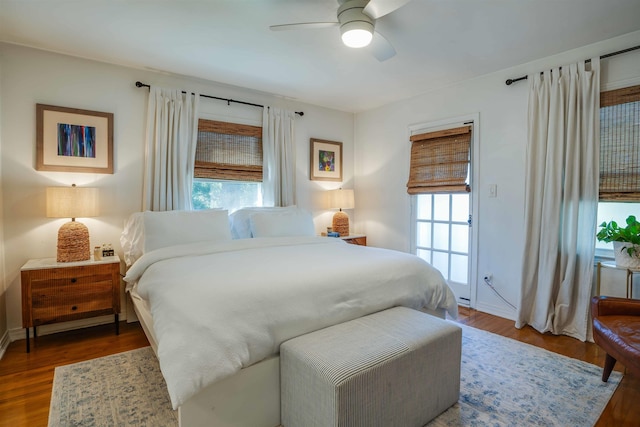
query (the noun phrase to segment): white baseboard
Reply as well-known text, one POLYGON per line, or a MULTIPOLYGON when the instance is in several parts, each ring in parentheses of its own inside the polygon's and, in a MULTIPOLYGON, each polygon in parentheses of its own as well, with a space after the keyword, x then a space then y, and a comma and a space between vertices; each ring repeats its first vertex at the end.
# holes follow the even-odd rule
POLYGON ((11 341, 9 331, 6 331, 0 339, 0 360, 1 360, 5 353, 11 341))
MULTIPOLYGON (((55 333, 106 324, 114 324, 114 315, 105 315, 84 319, 47 325, 42 325, 37 327, 37 332, 38 336, 42 336, 55 333)), ((9 330, 10 343, 11 342, 22 339, 26 339, 26 332, 24 328, 14 328, 9 330)), ((126 316, 121 315, 119 320, 126 320, 126 316)), ((30 332, 30 336, 33 337, 33 331, 31 328, 30 332)))
POLYGON ((512 320, 515 322, 516 318, 516 312, 509 308, 480 303, 477 303, 475 309, 479 311, 483 312, 500 317, 512 320))

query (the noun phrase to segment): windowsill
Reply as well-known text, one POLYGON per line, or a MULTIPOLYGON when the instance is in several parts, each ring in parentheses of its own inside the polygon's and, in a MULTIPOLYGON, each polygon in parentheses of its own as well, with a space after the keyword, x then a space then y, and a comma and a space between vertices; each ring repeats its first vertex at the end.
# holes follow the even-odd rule
POLYGON ((614 255, 613 250, 609 249, 605 249, 597 248, 595 250, 594 260, 594 264, 597 264, 599 262, 603 262, 614 261, 615 259, 614 255))

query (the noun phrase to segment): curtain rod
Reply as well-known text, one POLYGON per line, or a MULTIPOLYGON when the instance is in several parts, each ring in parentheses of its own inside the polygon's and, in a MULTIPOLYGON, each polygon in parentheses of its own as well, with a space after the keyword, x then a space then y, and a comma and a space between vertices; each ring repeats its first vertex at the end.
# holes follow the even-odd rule
MULTIPOLYGON (((233 102, 234 103, 238 103, 240 104, 264 108, 264 105, 235 100, 202 94, 199 95, 202 97, 219 100, 226 101, 228 105, 233 102)), ((137 80, 135 84, 137 88, 145 87, 150 89, 150 85, 143 83, 137 80)), ((300 111, 294 113, 300 116, 304 116, 304 112, 300 111)), ((186 91, 182 91, 182 93, 187 93, 186 91)))
MULTIPOLYGON (((600 59, 604 59, 621 54, 640 49, 640 45, 618 51, 607 54, 600 56, 600 59)), ((529 79, 526 75, 521 77, 513 79, 507 79, 505 83, 507 84, 505 85, 511 85, 511 84, 519 81, 529 79)), ((584 61, 587 63, 591 62, 591 59, 588 59, 584 61)), ((558 69, 562 69, 561 67, 558 69)), ((543 72, 540 73, 543 74, 543 72)))

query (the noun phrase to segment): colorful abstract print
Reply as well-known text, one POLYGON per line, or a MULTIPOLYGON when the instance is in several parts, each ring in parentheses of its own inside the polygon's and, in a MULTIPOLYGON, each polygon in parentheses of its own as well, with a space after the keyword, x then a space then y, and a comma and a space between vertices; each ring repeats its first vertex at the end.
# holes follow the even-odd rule
POLYGON ((91 126, 74 125, 62 123, 57 123, 58 130, 57 135, 58 156, 62 156, 75 157, 96 158, 96 128, 91 126))
POLYGON ((331 151, 319 150, 319 171, 331 172, 335 171, 335 152, 331 151))

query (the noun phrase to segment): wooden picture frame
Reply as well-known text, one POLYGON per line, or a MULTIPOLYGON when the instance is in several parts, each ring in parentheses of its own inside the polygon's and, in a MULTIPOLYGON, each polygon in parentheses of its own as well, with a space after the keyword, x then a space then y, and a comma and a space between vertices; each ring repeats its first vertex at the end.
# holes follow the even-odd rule
POLYGON ((40 104, 36 104, 36 171, 47 171, 113 174, 113 113, 93 111, 40 104))
POLYGON ((310 138, 310 180, 327 181, 342 181, 342 173, 343 169, 342 160, 342 142, 339 142, 310 138))

